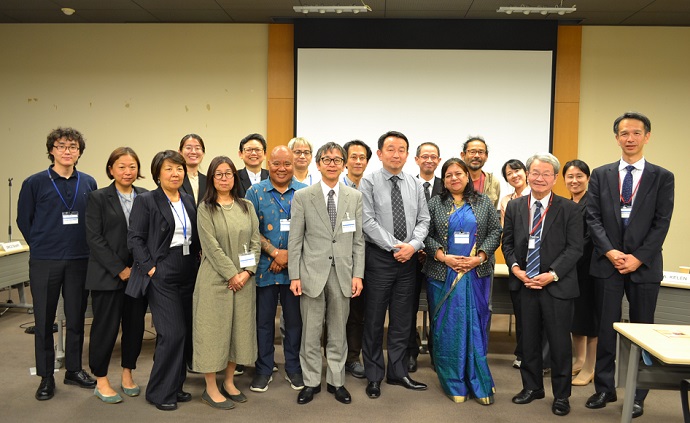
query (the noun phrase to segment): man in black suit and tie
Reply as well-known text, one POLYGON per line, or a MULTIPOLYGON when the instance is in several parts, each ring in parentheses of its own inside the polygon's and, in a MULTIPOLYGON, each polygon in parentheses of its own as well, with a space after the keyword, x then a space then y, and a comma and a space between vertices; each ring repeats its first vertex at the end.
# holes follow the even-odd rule
MULTIPOLYGON (((596 392, 586 401, 586 407, 594 409, 605 407, 607 403, 617 401, 614 380, 616 349, 616 335, 612 323, 620 321, 622 296, 625 291, 630 307, 629 312, 630 321, 634 323, 653 323, 658 292, 663 275, 662 247, 669 229, 674 203, 674 175, 667 170, 644 160, 643 149, 651 137, 651 124, 649 119, 640 113, 629 112, 615 119, 613 127, 615 137, 622 152, 621 160, 595 169, 592 173, 589 186, 590 199, 587 204, 587 220, 594 246, 590 271, 595 280, 596 303, 600 325, 594 383, 596 392)), ((633 407, 633 418, 642 415, 647 390, 637 390, 633 407)))
MULTIPOLYGON (((443 185, 442 179, 435 176, 435 172, 441 160, 439 147, 435 143, 429 142, 424 142, 418 146, 416 151, 415 162, 419 167, 419 173, 417 177, 422 183, 425 197, 427 202, 432 197, 441 193, 443 185)), ((421 270, 426 256, 423 250, 420 250, 418 254, 419 265, 417 266, 415 292, 412 319, 412 324, 408 346, 408 357, 407 362, 408 372, 416 372, 417 368, 417 360, 421 343, 420 336, 417 331, 416 325, 417 321, 417 313, 421 291, 425 277, 421 270)))
POLYGON ((268 178, 269 172, 261 167, 265 157, 267 147, 267 143, 265 139, 261 134, 254 133, 248 135, 241 140, 239 144, 239 156, 245 164, 245 168, 238 170, 239 189, 238 193, 239 197, 244 198, 248 188, 252 185, 268 178))
POLYGON ((580 207, 575 203, 554 194, 552 190, 558 176, 560 164, 554 156, 548 153, 539 153, 527 159, 528 180, 532 190, 530 195, 521 197, 509 202, 506 209, 503 237, 503 252, 510 269, 509 283, 521 284, 519 295, 521 301, 523 348, 523 361, 520 369, 523 389, 511 399, 515 404, 526 404, 545 397, 542 370, 541 336, 544 328, 551 348, 553 404, 552 411, 555 415, 564 416, 570 412, 569 398, 571 390, 572 357, 570 332, 573 310, 573 301, 579 294, 576 265, 583 252, 583 225, 580 207))

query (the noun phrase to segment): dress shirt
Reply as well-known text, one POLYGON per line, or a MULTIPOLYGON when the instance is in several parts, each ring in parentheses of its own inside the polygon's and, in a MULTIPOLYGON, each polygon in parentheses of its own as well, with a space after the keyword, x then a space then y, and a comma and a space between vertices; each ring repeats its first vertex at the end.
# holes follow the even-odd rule
POLYGON ((188 174, 188 179, 192 188, 195 203, 198 203, 199 199, 199 174, 198 172, 194 175, 188 174))
POLYGON ((136 192, 133 188, 129 194, 124 194, 116 190, 120 204, 126 219, 127 228, 129 225, 129 219, 134 199, 136 196, 136 192))
POLYGON ((293 181, 294 181, 310 186, 320 181, 321 177, 320 173, 314 174, 313 175, 310 171, 306 176, 303 181, 299 181, 294 175, 293 177, 293 181))
POLYGON ((383 168, 363 177, 360 186, 363 197, 363 229, 366 241, 376 244, 379 248, 389 251, 394 251, 394 245, 401 243, 409 243, 417 251, 424 247, 424 240, 427 236, 430 220, 429 210, 423 188, 419 179, 403 172, 396 175, 400 178, 398 185, 401 191, 405 209, 407 236, 405 240, 397 240, 393 235, 393 216, 391 202, 391 179, 394 175, 383 168))
POLYGON ((173 215, 175 223, 175 227, 170 247, 182 246, 184 244, 185 238, 191 242, 192 236, 192 232, 194 229, 190 223, 190 219, 187 213, 181 198, 176 202, 169 202, 173 211, 173 215))
POLYGON ((328 195, 331 190, 335 191, 334 192, 333 200, 334 200, 336 207, 336 212, 337 210, 338 199, 339 191, 339 183, 336 183, 334 187, 332 188, 327 185, 321 180, 319 182, 321 186, 325 201, 325 204, 328 205, 328 195))
POLYGON ((435 179, 435 175, 429 180, 428 181, 422 178, 420 174, 416 177, 419 179, 423 186, 424 183, 427 182, 429 183, 428 190, 428 194, 430 198, 431 196, 434 188, 436 177, 435 179))
POLYGON ((342 182, 347 186, 355 189, 359 189, 358 188, 354 182, 346 175, 344 176, 343 177, 342 182))
MULTIPOLYGON (((259 222, 259 232, 277 249, 287 249, 288 245, 289 232, 280 232, 280 220, 291 218, 285 207, 291 207, 295 191, 308 186, 293 179, 290 183, 285 193, 281 194, 272 184, 269 178, 249 187, 247 191, 245 198, 253 203, 259 222), (278 198, 281 204, 276 203, 275 198, 278 198)), ((269 270, 270 263, 274 260, 263 250, 257 268, 256 281, 257 287, 262 287, 279 284, 290 285, 287 269, 279 273, 275 273, 269 270)))
POLYGON ((529 228, 531 233, 533 229, 532 226, 533 223, 534 213, 536 209, 535 204, 536 202, 540 202, 542 206, 541 210, 541 214, 543 217, 541 224, 543 230, 545 214, 548 210, 549 204, 550 199, 552 195, 552 192, 549 192, 545 197, 540 200, 534 199, 532 196, 530 206, 530 213, 529 228))
POLYGON ((644 157, 634 163, 630 164, 621 159, 619 165, 619 191, 623 192, 622 189, 623 181, 627 173, 626 167, 630 165, 634 166, 636 168, 632 171, 633 183, 632 182, 633 197, 631 203, 634 203, 637 193, 636 189, 639 185, 644 169, 646 163, 644 157))
POLYGON ((252 171, 247 168, 245 168, 246 171, 249 179, 251 183, 251 185, 261 182, 261 170, 257 173, 253 173, 252 171))

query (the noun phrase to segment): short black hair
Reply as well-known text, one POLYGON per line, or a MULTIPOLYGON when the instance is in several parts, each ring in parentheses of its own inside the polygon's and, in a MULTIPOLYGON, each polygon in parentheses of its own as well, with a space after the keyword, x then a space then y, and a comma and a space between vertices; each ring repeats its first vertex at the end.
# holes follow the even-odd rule
POLYGON ((504 164, 502 168, 502 174, 505 180, 507 181, 507 170, 505 170, 509 167, 513 170, 517 170, 521 169, 527 173, 527 169, 524 163, 521 161, 517 159, 511 159, 504 163, 504 164))
POLYGON ((121 157, 128 155, 132 157, 136 162, 138 170, 137 171, 137 179, 145 178, 141 173, 141 166, 139 158, 132 148, 128 147, 117 147, 111 154, 107 162, 106 167, 106 173, 109 179, 113 180, 114 178, 110 170, 116 161, 121 157))
POLYGON ((489 153, 488 145, 487 144, 483 137, 479 136, 469 136, 467 140, 463 144, 462 151, 463 153, 467 151, 467 147, 470 142, 476 141, 481 142, 485 145, 486 152, 487 156, 489 153))
POLYGON ((409 152, 409 142, 406 136, 400 132, 396 131, 389 131, 385 133, 378 139, 378 150, 382 150, 386 138, 390 137, 394 137, 403 139, 406 143, 407 149, 409 152))
POLYGON ((343 147, 346 153, 346 156, 349 156, 349 151, 350 147, 355 146, 360 146, 364 147, 366 151, 367 161, 371 160, 372 154, 372 150, 367 144, 360 140, 355 139, 346 143, 343 147))
POLYGON ((648 117, 641 113, 637 112, 630 111, 625 113, 617 118, 614 122, 613 127, 614 134, 618 134, 619 125, 622 120, 627 119, 634 119, 642 122, 646 133, 651 132, 651 123, 648 117))
POLYGON ((264 153, 265 155, 267 148, 267 143, 264 137, 260 134, 256 133, 253 133, 248 135, 241 140, 239 144, 239 151, 242 152, 245 144, 250 141, 253 140, 259 141, 262 145, 264 153))
POLYGON ((347 155, 345 149, 340 145, 334 142, 327 142, 320 147, 317 151, 315 157, 316 163, 320 162, 322 155, 327 152, 332 150, 336 150, 341 153, 342 157, 344 161, 344 164, 347 163, 347 155))
POLYGON ((437 150, 437 153, 440 157, 440 149, 437 144, 436 144, 432 142, 424 142, 418 146, 416 152, 416 157, 420 157, 419 156, 421 152, 421 148, 424 146, 429 145, 433 147, 437 150))
POLYGON ((79 156, 81 157, 85 148, 85 140, 82 134, 78 131, 70 127, 59 127, 49 133, 47 137, 46 148, 47 146, 47 153, 51 163, 54 163, 54 157, 51 152, 52 149, 57 141, 63 138, 69 141, 76 141, 79 146, 79 156))
POLYGON ((581 171, 589 178, 590 176, 590 168, 584 161, 576 159, 574 160, 568 161, 564 166, 562 170, 562 174, 564 178, 568 169, 571 167, 575 167, 581 171))
POLYGON ((153 157, 151 164, 151 171, 152 177, 158 186, 160 186, 159 178, 161 169, 165 160, 169 160, 178 165, 182 165, 186 176, 187 172, 186 162, 184 158, 178 151, 170 150, 166 150, 158 153, 153 157))

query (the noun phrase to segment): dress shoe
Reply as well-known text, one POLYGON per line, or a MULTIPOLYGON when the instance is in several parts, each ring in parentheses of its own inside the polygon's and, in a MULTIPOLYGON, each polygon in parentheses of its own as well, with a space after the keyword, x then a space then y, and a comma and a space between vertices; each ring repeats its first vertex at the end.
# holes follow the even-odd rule
POLYGON ((345 372, 350 373, 353 377, 361 379, 365 377, 365 371, 364 366, 358 361, 354 361, 356 362, 346 363, 345 366, 345 372))
POLYGON ((64 381, 65 384, 78 386, 82 388, 91 389, 96 387, 96 381, 83 369, 77 371, 66 371, 64 381))
POLYGON ((566 399, 554 399, 552 406, 552 411, 554 415, 561 416, 566 416, 570 411, 569 399, 565 398, 566 399))
POLYGON ((241 391, 240 393, 235 395, 231 394, 225 389, 224 384, 223 382, 220 387, 220 393, 231 400, 237 403, 243 403, 247 402, 247 398, 241 391))
POLYGON ((417 357, 411 356, 408 359, 407 367, 408 371, 408 372, 413 373, 417 371, 418 365, 417 361, 417 357))
POLYGON ((155 405, 158 410, 165 411, 173 411, 177 409, 177 404, 175 403, 171 403, 169 404, 155 404, 155 405))
POLYGON ((122 397, 119 394, 115 393, 115 395, 111 396, 106 396, 102 394, 101 393, 98 389, 98 387, 97 386, 94 390, 94 396, 95 396, 105 403, 110 404, 114 404, 119 403, 123 401, 122 397))
POLYGON ((336 400, 344 404, 351 404, 351 396, 347 389, 343 386, 337 388, 331 384, 327 384, 327 391, 332 394, 334 394, 336 400))
POLYGON ((207 392, 208 391, 204 390, 201 397, 202 402, 207 404, 213 408, 224 410, 229 410, 234 408, 235 404, 230 400, 226 398, 224 401, 218 402, 214 401, 207 392))
POLYGON ((177 402, 188 402, 192 400, 192 396, 190 393, 180 390, 176 395, 177 402))
POLYGON ((307 404, 313 400, 315 394, 318 394, 321 390, 321 385, 314 387, 310 387, 306 386, 302 389, 298 395, 297 402, 299 404, 307 404))
POLYGON ((55 376, 51 375, 46 377, 42 377, 40 384, 35 394, 35 398, 40 401, 50 400, 54 396, 55 386, 55 382, 54 377, 55 376))
POLYGON ((376 382, 370 381, 367 386, 366 389, 366 393, 368 397, 374 399, 380 397, 381 393, 380 385, 380 381, 376 382))
POLYGON ((596 409, 605 407, 607 403, 612 402, 617 402, 617 396, 615 392, 597 392, 589 397, 586 403, 586 407, 592 409, 596 409))
POLYGON ((400 379, 395 379, 387 378, 386 383, 393 385, 397 385, 405 387, 406 389, 415 390, 427 390, 427 385, 423 383, 415 381, 408 377, 404 377, 400 379))
POLYGON ((634 400, 632 411, 632 418, 636 418, 642 416, 644 412, 644 401, 642 400, 634 400))
POLYGON ((512 398, 512 402, 516 404, 526 404, 530 403, 534 400, 538 399, 542 399, 546 396, 543 388, 535 390, 525 389, 522 390, 516 395, 512 398))

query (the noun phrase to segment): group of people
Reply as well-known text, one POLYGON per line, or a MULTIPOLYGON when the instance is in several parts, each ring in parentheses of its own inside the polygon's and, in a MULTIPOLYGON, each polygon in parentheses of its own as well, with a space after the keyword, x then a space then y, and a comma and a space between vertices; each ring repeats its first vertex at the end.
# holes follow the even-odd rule
MULTIPOLYGON (((426 141, 416 148, 417 176, 403 172, 410 148, 406 135, 392 130, 379 137, 376 152, 383 168, 364 175, 373 150, 359 139, 341 145, 328 141, 315 152, 310 140, 295 138, 269 152, 263 135, 252 133, 239 142, 239 156, 246 166, 239 170, 228 156, 214 157, 205 176, 199 169, 206 149, 199 134, 185 135, 177 150, 160 151, 151 161, 151 175, 158 188, 149 192, 133 184, 143 176, 138 155, 129 147, 115 148, 105 166, 112 185, 98 190, 94 179, 75 167, 86 146, 81 132, 63 127, 49 133, 46 145, 51 167, 24 180, 19 198, 17 223, 31 249, 30 274, 36 321, 35 344, 37 374, 42 378, 35 398, 46 401, 54 396, 52 329, 58 298, 62 291, 67 325, 65 383, 91 389, 106 404, 124 401, 107 379, 108 365, 121 326, 121 392, 129 397, 141 394, 132 376, 141 349, 146 309, 150 309, 157 336, 154 362, 145 395, 148 401, 166 412, 193 397, 182 389, 188 370, 204 374, 206 386, 200 400, 214 408, 228 410, 248 400, 233 382, 247 364, 255 367, 250 390, 265 393, 273 379, 275 320, 280 301, 286 379, 298 393, 297 402, 306 405, 322 390, 322 346, 326 359, 326 389, 346 405, 353 399, 345 386, 345 373, 367 379, 366 396, 378 399, 383 383, 424 391, 428 386, 409 377, 417 369, 418 339, 416 319, 421 290, 426 289, 430 319, 429 351, 444 394, 459 403, 472 398, 484 406, 494 403, 495 386, 487 361, 495 251, 501 244, 510 271, 509 282, 517 323, 516 365, 520 368, 524 389, 512 399, 519 405, 544 397, 543 368, 551 367, 555 415, 569 414, 570 384, 588 384, 593 378, 597 392, 586 402, 588 408, 599 408, 617 399, 612 377, 616 343, 612 323, 620 318, 623 291, 631 302, 630 319, 634 322, 652 322, 661 275, 661 250, 673 209, 673 174, 644 160, 642 151, 652 132, 648 118, 631 112, 615 120, 614 133, 622 151, 622 160, 591 172, 585 163, 574 159, 562 169, 572 202, 552 193, 561 164, 549 153, 535 154, 526 161, 508 160, 501 173, 515 191, 501 199, 498 179, 482 170, 490 152, 482 137, 469 137, 458 158, 445 160, 438 178, 434 176, 442 158, 438 145, 426 141), (90 290, 94 312, 88 361, 95 380, 81 366, 85 304, 90 290), (387 364, 383 355, 385 313, 388 313, 387 364), (308 173, 313 154, 318 173, 308 173), (545 363, 543 349, 551 353, 545 363)), ((639 391, 633 413, 641 416, 645 392, 639 391)))

